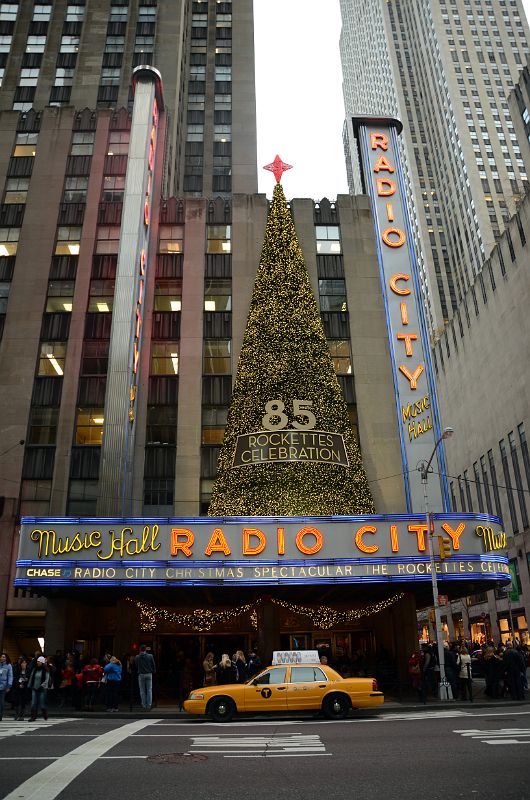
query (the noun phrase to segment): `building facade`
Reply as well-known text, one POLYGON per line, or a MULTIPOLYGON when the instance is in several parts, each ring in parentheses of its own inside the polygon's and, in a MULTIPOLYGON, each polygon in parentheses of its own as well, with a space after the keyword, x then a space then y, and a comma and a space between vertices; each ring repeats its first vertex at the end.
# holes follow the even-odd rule
MULTIPOLYGON (((529 49, 528 26, 520 0, 501 2, 468 0, 396 2, 341 0, 343 27, 341 46, 346 117, 362 113, 396 113, 405 123, 404 146, 407 156, 408 190, 415 206, 414 221, 419 239, 423 242, 425 297, 432 327, 435 335, 453 315, 523 195, 527 176, 508 103, 508 94, 517 82, 529 49), (373 68, 363 69, 366 57, 373 68)), ((352 191, 359 191, 359 185, 352 182, 352 191)), ((355 164, 356 153, 349 153, 355 164)))
MULTIPOLYGON (((447 637, 462 636, 481 642, 486 638, 504 642, 514 635, 527 644, 530 640, 528 626, 530 611, 530 462, 527 437, 530 423, 530 377, 528 369, 528 337, 530 333, 526 310, 530 297, 528 232, 530 224, 530 198, 526 197, 514 216, 433 351, 444 424, 453 426, 456 432, 446 450, 452 509, 491 513, 503 518, 512 575, 512 589, 508 596, 504 590, 476 592, 450 605, 445 620, 447 637)), ((425 635, 432 632, 427 611, 420 618, 425 635)))

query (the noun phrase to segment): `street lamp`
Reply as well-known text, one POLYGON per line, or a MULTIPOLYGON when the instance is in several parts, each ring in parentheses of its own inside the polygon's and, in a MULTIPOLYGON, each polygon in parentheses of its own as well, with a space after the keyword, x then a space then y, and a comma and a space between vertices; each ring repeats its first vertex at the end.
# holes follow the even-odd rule
POLYGON ((424 501, 425 513, 428 535, 432 588, 434 607, 436 636, 438 652, 438 658, 440 671, 439 700, 453 700, 451 687, 446 678, 445 670, 444 651, 442 635, 441 618, 438 596, 437 576, 434 553, 434 532, 431 528, 431 520, 430 515, 427 484, 429 468, 441 442, 454 434, 454 428, 446 427, 436 442, 428 462, 423 462, 418 466, 424 489, 424 501))

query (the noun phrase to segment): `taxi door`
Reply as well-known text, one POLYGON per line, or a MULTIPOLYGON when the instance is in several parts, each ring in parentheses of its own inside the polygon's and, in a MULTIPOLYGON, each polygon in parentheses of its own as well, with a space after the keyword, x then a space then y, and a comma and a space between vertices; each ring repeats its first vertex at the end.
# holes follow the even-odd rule
POLYGON ((319 666, 301 665, 291 667, 290 679, 287 690, 287 704, 288 710, 301 710, 320 709, 323 696, 328 687, 328 680, 322 669, 319 666))
POLYGON ((287 701, 286 697, 287 691, 286 676, 287 668, 283 666, 269 668, 244 687, 244 699, 245 711, 261 712, 266 711, 287 711, 287 701))

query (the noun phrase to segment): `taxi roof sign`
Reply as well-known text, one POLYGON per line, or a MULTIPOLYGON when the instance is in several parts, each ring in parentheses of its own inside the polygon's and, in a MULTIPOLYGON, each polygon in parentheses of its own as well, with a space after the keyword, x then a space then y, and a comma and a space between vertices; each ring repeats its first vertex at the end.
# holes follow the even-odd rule
POLYGON ((293 650, 289 651, 274 651, 273 654, 272 665, 288 664, 310 664, 319 663, 320 660, 319 655, 317 650, 293 650))

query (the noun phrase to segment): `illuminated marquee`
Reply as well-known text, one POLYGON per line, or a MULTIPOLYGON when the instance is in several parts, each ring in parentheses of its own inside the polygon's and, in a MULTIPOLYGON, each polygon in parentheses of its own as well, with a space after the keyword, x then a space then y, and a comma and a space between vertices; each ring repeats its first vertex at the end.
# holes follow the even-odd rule
MULTIPOLYGON (((332 582, 429 580, 431 567, 427 546, 428 530, 423 516, 382 515, 366 517, 209 519, 112 520, 88 519, 75 524, 70 520, 39 518, 23 520, 15 586, 152 584, 157 585, 229 583, 242 586, 261 581, 277 585, 303 581, 310 583, 332 582)), ((505 581, 510 579, 505 555, 483 551, 483 530, 497 543, 504 536, 499 519, 485 515, 435 515, 435 530, 450 539, 451 557, 436 563, 436 570, 441 580, 463 579, 505 581)))

